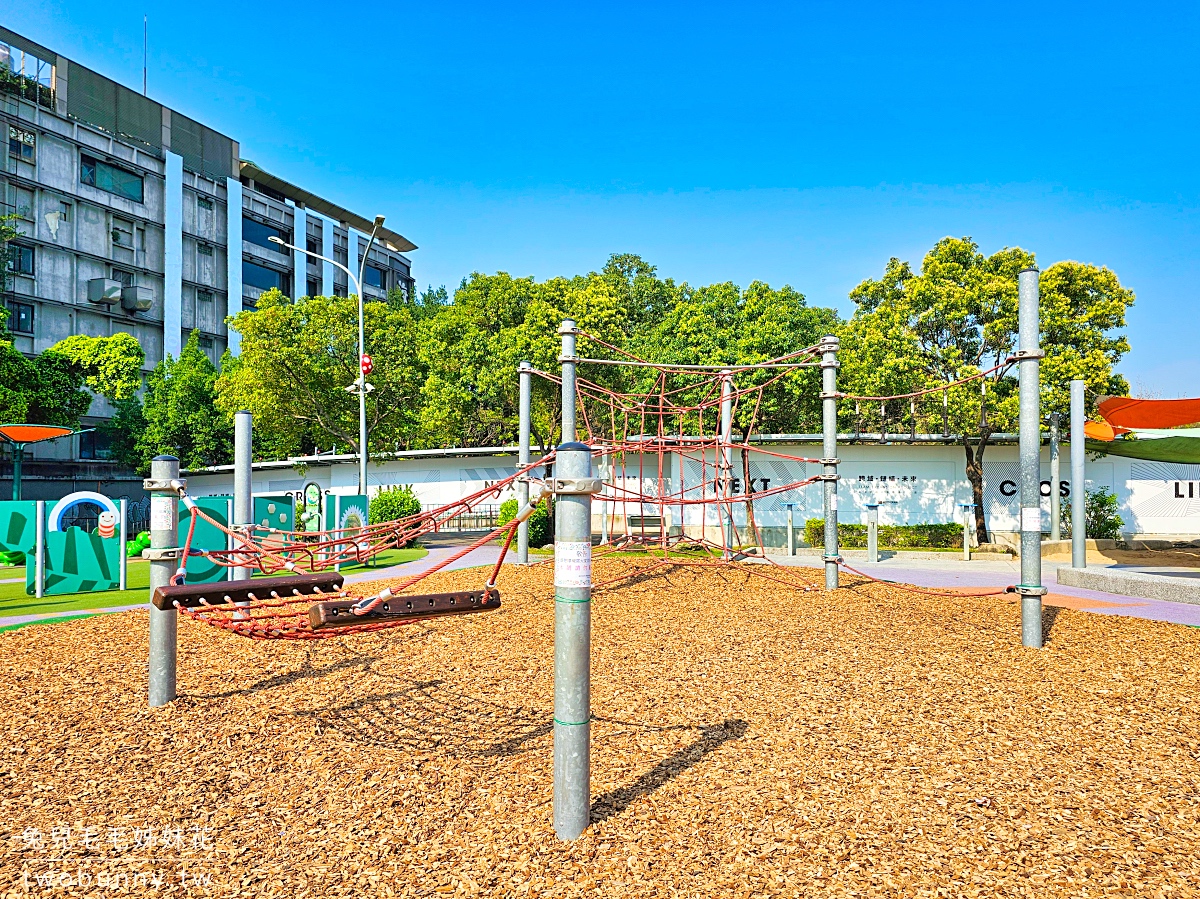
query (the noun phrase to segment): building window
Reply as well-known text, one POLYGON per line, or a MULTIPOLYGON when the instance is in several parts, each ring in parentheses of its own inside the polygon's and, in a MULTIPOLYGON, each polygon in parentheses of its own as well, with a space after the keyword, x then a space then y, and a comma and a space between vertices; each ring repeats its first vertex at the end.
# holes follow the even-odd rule
POLYGON ((321 282, 315 279, 307 279, 307 296, 312 297, 320 296, 321 292, 321 282))
POLYGON ((21 334, 34 334, 34 305, 16 302, 9 302, 8 307, 9 314, 7 325, 10 331, 21 334))
POLYGON ((243 259, 243 284, 261 290, 277 289, 288 295, 290 288, 290 278, 285 274, 243 259))
POLYGON ((34 254, 34 248, 13 242, 9 242, 8 247, 8 269, 11 273, 31 276, 35 275, 34 254))
POLYGON ((199 338, 199 344, 202 349, 212 349, 214 341, 212 337, 201 335, 199 338))
POLYGON ((80 179, 82 183, 90 185, 122 197, 141 203, 144 199, 143 177, 87 155, 81 155, 80 179))
POLYGON ((197 251, 199 255, 212 257, 213 253, 213 249, 212 245, 202 243, 197 244, 197 251))
POLYGON ((214 298, 214 295, 212 291, 204 290, 197 290, 197 299, 201 302, 212 302, 214 298))
POLYGON ((102 432, 94 430, 79 434, 79 448, 80 458, 86 460, 103 460, 111 458, 111 441, 108 435, 102 432))
POLYGON ((124 287, 130 287, 134 286, 134 272, 128 271, 114 267, 111 270, 111 279, 118 282, 124 287))
POLYGON ((380 290, 387 291, 387 272, 384 270, 371 265, 366 265, 364 272, 364 282, 366 286, 370 286, 380 290))
POLYGON ((133 249, 134 227, 132 223, 114 217, 111 235, 113 245, 129 249, 133 249))
POLYGON ((36 150, 36 135, 32 132, 10 125, 9 129, 9 155, 30 163, 35 162, 36 150))
POLYGON ((71 204, 60 200, 60 222, 66 222, 70 220, 71 212, 71 204))
POLYGON ((277 244, 270 241, 269 237, 275 237, 290 243, 290 235, 281 229, 260 222, 250 218, 243 218, 243 227, 242 234, 243 240, 283 254, 285 249, 277 244))
POLYGON ((212 199, 201 196, 197 198, 197 204, 200 209, 211 210, 215 207, 212 199))

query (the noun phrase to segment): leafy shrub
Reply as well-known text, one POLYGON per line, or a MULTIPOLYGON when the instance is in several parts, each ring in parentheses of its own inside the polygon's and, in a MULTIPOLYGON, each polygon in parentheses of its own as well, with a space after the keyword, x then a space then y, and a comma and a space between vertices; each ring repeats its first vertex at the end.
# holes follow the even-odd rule
POLYGON ((371 525, 402 519, 421 512, 421 504, 409 486, 397 486, 378 492, 369 502, 369 521, 371 525))
MULTIPOLYGON (((879 525, 878 538, 880 547, 916 549, 945 548, 961 548, 963 539, 962 525, 954 523, 897 525, 879 525)), ((868 526, 863 524, 838 523, 839 546, 843 548, 865 548, 867 544, 868 526)), ((805 537, 811 547, 824 547, 824 519, 808 519, 805 524, 805 537)))
MULTIPOLYGON (((1091 490, 1086 490, 1085 501, 1085 525, 1087 539, 1120 539, 1124 521, 1118 513, 1119 503, 1113 491, 1105 487, 1101 487, 1091 490)), ((1071 503, 1069 499, 1063 501, 1061 516, 1063 535, 1068 538, 1071 534, 1071 503)))
MULTIPOLYGON (((543 500, 533 512, 529 520, 529 546, 540 547, 551 542, 550 525, 550 516, 547 502, 543 500)), ((518 502, 516 498, 510 498, 502 503, 499 511, 498 526, 502 526, 512 521, 518 511, 518 502)))

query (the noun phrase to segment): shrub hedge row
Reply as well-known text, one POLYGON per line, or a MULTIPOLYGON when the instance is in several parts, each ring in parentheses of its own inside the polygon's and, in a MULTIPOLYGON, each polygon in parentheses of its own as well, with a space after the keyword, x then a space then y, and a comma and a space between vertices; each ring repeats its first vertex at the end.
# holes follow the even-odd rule
MULTIPOLYGON (((961 548, 963 539, 962 524, 946 523, 945 524, 879 525, 878 538, 880 547, 894 548, 961 548)), ((866 548, 868 527, 862 524, 838 524, 839 546, 845 548, 866 548)), ((824 519, 807 519, 805 526, 805 536, 810 547, 824 547, 824 519)))

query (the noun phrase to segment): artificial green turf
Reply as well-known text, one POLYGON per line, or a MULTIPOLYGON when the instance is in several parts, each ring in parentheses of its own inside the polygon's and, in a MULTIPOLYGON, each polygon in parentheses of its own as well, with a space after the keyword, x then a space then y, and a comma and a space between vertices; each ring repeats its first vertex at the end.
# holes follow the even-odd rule
MULTIPOLYGON (((149 561, 131 560, 128 565, 127 582, 130 589, 98 592, 47 596, 40 600, 25 593, 25 569, 3 569, 0 579, 20 577, 20 581, 15 583, 0 583, 0 617, 100 609, 144 603, 148 602, 149 576, 149 561)), ((427 555, 427 550, 421 547, 387 550, 380 554, 371 565, 342 564, 341 573, 355 573, 371 571, 420 559, 427 555)))

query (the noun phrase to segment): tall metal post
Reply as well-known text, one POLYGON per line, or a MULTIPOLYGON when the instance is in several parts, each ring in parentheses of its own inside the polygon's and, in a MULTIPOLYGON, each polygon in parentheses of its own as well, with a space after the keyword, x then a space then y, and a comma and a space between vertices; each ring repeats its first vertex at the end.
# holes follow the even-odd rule
POLYGON ((732 418, 733 392, 732 373, 725 369, 721 374, 721 385, 719 470, 718 487, 719 494, 718 516, 724 531, 725 559, 732 557, 734 535, 732 481, 732 418))
POLYGON ((16 442, 13 446, 13 473, 12 496, 13 501, 21 501, 21 496, 22 463, 24 452, 24 445, 16 442))
POLYGON ((789 556, 795 556, 796 552, 794 520, 794 504, 790 502, 787 506, 787 552, 789 556))
POLYGON ((120 548, 119 563, 119 588, 122 592, 127 589, 127 556, 126 547, 128 539, 128 502, 127 498, 120 498, 119 503, 119 513, 120 517, 119 528, 119 544, 120 548))
POLYGON ((44 598, 45 572, 46 533, 47 526, 45 501, 38 500, 35 507, 37 519, 35 531, 35 598, 44 598))
POLYGON ((1061 541, 1061 510, 1060 481, 1061 474, 1060 465, 1060 416, 1059 412, 1052 412, 1049 418, 1050 462, 1050 541, 1061 541))
MULTIPOLYGON (((157 587, 168 585, 174 571, 178 552, 174 549, 178 541, 179 461, 175 456, 163 455, 152 459, 151 476, 143 485, 151 494, 150 595, 157 587)), ((172 702, 176 694, 177 610, 158 610, 152 603, 150 608, 149 659, 149 703, 152 708, 172 702)))
POLYGON ((837 514, 838 461, 837 456, 837 394, 836 373, 838 366, 836 355, 839 348, 839 338, 831 335, 823 338, 820 347, 822 352, 821 367, 822 371, 823 457, 821 461, 823 468, 825 532, 824 537, 824 562, 826 591, 838 588, 838 564, 840 560, 838 541, 837 514))
POLYGON ((1071 500, 1072 568, 1086 568, 1086 496, 1085 473, 1085 435, 1084 431, 1085 415, 1085 380, 1071 380, 1070 385, 1070 414, 1071 476, 1070 492, 1071 500))
POLYGON ((879 513, 879 503, 874 503, 866 503, 868 518, 868 535, 867 544, 868 562, 874 564, 879 562, 878 537, 879 513))
POLYGON ((1039 345, 1040 319, 1038 273, 1037 269, 1026 269, 1019 273, 1019 450, 1021 473, 1021 582, 1017 589, 1022 599, 1022 642, 1025 647, 1041 648, 1043 644, 1042 623, 1042 597, 1046 592, 1041 581, 1040 422, 1040 392, 1039 373, 1041 353, 1039 345))
MULTIPOLYGON (((532 365, 527 361, 521 361, 518 368, 519 378, 519 445, 518 466, 523 469, 527 467, 531 461, 531 391, 532 365)), ((529 527, 528 520, 519 522, 517 537, 517 562, 522 565, 528 563, 529 545, 529 527)), ((516 484, 518 509, 523 509, 529 502, 529 483, 525 474, 516 484)))
POLYGON ((564 841, 578 838, 590 822, 590 687, 591 533, 591 495, 596 485, 591 483, 591 449, 586 445, 575 441, 575 345, 574 322, 564 321, 562 328, 562 373, 563 443, 557 448, 554 487, 557 497, 555 508, 555 618, 554 785, 553 812, 555 832, 564 841))
POLYGON ((960 507, 963 513, 963 561, 971 561, 971 556, 972 521, 974 516, 974 510, 977 506, 973 503, 961 503, 960 507))
MULTIPOLYGON (((253 523, 252 477, 252 414, 248 411, 242 410, 235 413, 234 426, 234 491, 232 524, 234 529, 245 528, 253 523)), ((239 580, 252 578, 254 568, 238 566, 233 569, 233 580, 239 580)))

